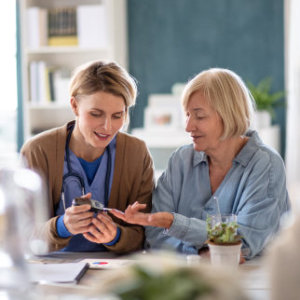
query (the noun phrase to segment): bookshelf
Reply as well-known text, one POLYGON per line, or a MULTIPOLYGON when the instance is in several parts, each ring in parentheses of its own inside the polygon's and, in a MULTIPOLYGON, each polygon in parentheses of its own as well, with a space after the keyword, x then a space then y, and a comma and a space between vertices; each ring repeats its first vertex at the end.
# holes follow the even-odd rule
POLYGON ((69 105, 68 90, 69 79, 74 68, 88 61, 97 60, 116 61, 127 69, 127 47, 126 0, 20 0, 21 46, 23 111, 24 115, 24 140, 37 133, 47 129, 61 125, 74 118, 69 105))

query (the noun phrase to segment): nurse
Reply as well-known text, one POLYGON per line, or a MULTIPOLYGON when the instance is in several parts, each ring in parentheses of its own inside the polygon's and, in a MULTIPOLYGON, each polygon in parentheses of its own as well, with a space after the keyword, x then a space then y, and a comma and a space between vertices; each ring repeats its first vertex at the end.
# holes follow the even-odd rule
POLYGON ((49 241, 51 250, 76 251, 111 251, 119 253, 125 253, 142 249, 144 240, 144 227, 129 225, 104 212, 96 214, 90 211, 90 205, 72 206, 72 200, 77 197, 93 198, 107 207, 123 210, 129 205, 137 201, 145 205, 145 211, 149 211, 152 191, 154 184, 152 159, 144 142, 121 131, 128 121, 129 108, 135 104, 137 90, 134 79, 121 67, 115 63, 107 63, 96 61, 79 67, 75 71, 70 84, 70 101, 71 107, 76 119, 61 127, 52 129, 35 136, 22 147, 21 152, 25 157, 30 168, 37 170, 44 178, 47 184, 50 212, 51 216, 44 229, 49 241))

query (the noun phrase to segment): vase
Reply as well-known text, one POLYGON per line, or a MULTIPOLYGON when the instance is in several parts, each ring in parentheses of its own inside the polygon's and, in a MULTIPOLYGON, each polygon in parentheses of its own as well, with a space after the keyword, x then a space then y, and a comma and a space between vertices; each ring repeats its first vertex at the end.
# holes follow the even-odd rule
POLYGON ((270 127, 272 123, 272 117, 269 111, 263 110, 259 110, 261 111, 255 111, 253 118, 253 129, 257 130, 270 127))
POLYGON ((236 244, 221 244, 223 245, 212 243, 213 242, 208 242, 208 244, 210 252, 210 256, 211 264, 214 265, 222 265, 234 267, 238 267, 240 259, 240 255, 242 243, 240 242, 236 244))

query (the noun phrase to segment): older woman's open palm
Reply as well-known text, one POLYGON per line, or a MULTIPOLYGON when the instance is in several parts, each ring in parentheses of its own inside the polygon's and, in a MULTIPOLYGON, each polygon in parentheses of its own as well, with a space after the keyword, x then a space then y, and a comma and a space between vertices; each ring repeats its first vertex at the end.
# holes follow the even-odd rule
POLYGON ((124 212, 114 209, 111 212, 113 215, 122 220, 128 223, 141 225, 144 226, 152 226, 156 227, 169 228, 171 225, 173 221, 173 216, 172 214, 168 212, 146 213, 140 212, 146 208, 146 204, 143 204, 136 202, 133 204, 128 206, 124 212))

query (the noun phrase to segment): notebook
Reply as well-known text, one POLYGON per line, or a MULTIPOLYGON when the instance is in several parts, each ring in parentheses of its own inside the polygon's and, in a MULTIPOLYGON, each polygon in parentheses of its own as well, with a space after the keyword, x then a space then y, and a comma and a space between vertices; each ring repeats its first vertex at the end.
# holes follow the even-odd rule
POLYGON ((38 283, 78 283, 81 278, 89 267, 88 263, 79 262, 77 263, 70 263, 44 264, 40 263, 34 264, 28 264, 28 266, 31 282, 38 283))

